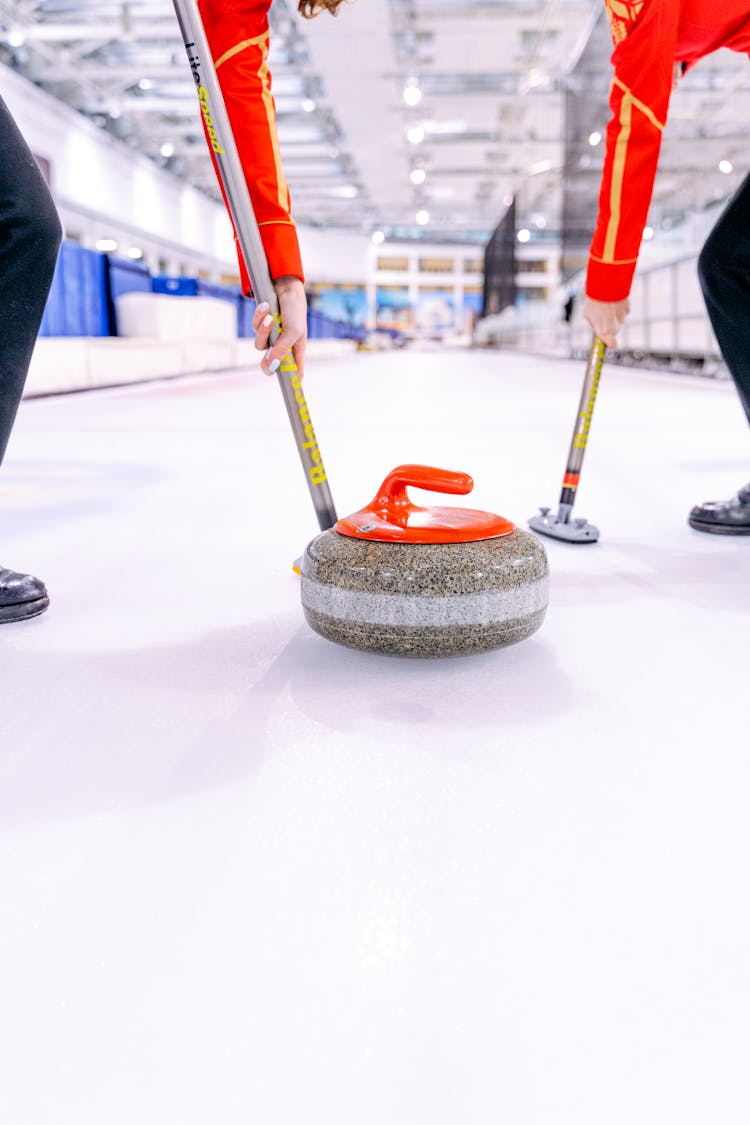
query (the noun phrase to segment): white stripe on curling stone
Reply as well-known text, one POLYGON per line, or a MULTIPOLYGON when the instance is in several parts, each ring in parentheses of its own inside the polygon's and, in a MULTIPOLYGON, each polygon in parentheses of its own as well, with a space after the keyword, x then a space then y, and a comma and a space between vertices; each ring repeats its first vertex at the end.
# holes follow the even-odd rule
POLYGON ((548 576, 520 587, 464 595, 440 596, 418 596, 357 592, 318 582, 303 575, 301 581, 301 599, 304 607, 335 619, 359 623, 422 627, 473 625, 491 625, 524 618, 545 608, 548 603, 548 576))

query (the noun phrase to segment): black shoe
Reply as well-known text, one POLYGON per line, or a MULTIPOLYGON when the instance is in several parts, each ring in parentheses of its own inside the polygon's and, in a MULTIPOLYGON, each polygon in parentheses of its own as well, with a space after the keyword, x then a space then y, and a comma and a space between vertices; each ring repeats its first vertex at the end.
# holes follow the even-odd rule
POLYGON ((724 502, 712 501, 693 507, 688 518, 689 525, 699 531, 728 535, 750 535, 750 483, 731 499, 724 502))
POLYGON ((17 573, 0 566, 0 624, 35 617, 45 611, 49 604, 49 597, 45 586, 40 580, 32 576, 17 573))

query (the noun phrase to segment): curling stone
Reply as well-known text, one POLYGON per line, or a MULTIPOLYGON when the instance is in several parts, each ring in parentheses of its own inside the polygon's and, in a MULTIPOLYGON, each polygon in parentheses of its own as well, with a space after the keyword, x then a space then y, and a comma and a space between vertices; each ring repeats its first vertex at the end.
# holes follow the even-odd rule
POLYGON ((521 641, 535 632, 542 623, 548 602, 548 568, 545 550, 537 538, 495 514, 459 508, 417 506, 407 497, 407 486, 454 494, 466 494, 473 488, 472 478, 465 474, 418 465, 402 465, 388 475, 372 503, 316 537, 305 549, 301 570, 301 599, 307 621, 314 630, 331 641, 366 651, 414 657, 456 656, 484 651, 521 641))

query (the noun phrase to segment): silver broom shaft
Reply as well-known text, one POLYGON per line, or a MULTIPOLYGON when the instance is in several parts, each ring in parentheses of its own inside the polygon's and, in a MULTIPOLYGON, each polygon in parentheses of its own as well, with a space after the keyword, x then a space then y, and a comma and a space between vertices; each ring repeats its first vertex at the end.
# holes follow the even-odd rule
MULTIPOLYGON (((204 29, 195 0, 172 0, 197 90, 202 115, 218 168, 246 268, 257 303, 267 302, 275 319, 271 332, 271 344, 279 337, 279 306, 242 167, 204 29)), ((295 362, 290 352, 282 361, 277 376, 321 531, 333 527, 337 517, 324 466, 295 362)))
POLYGON ((596 334, 592 341, 573 435, 569 451, 560 499, 559 520, 567 519, 574 504, 589 433, 602 368, 606 353, 606 345, 596 334))

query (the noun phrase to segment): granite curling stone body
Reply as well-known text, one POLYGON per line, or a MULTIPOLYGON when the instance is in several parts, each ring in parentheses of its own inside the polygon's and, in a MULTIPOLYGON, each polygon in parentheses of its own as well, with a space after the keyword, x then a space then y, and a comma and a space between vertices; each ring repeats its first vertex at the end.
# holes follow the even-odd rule
POLYGON ((415 657, 454 656, 480 652, 522 641, 541 626, 548 602, 548 566, 544 548, 536 537, 492 513, 456 508, 421 508, 411 503, 405 488, 410 485, 433 491, 468 494, 474 481, 465 474, 416 465, 403 465, 388 475, 372 504, 319 535, 307 546, 302 563, 301 596, 306 619, 314 630, 329 640, 361 650, 415 657))

